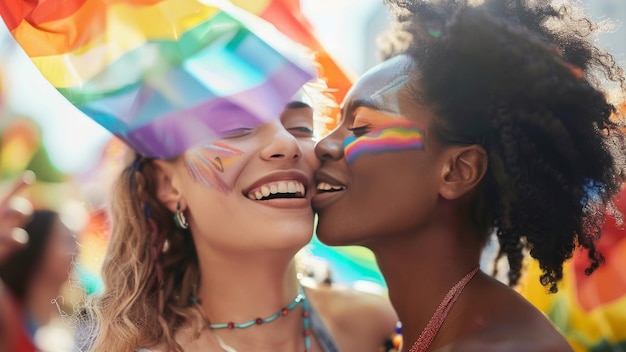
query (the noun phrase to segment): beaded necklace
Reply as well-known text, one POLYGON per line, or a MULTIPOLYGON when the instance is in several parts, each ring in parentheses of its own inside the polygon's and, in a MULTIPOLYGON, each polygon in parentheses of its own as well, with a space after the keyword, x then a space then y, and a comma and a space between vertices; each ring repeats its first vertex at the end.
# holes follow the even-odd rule
POLYGON ((415 343, 410 347, 409 352, 424 352, 427 350, 437 334, 455 302, 459 297, 465 287, 477 273, 480 267, 476 267, 453 286, 448 292, 444 298, 440 303, 437 309, 415 343))
POLYGON ((209 324, 210 329, 244 329, 256 325, 260 325, 269 323, 283 316, 286 316, 300 304, 302 304, 303 332, 305 348, 304 352, 311 352, 311 346, 310 313, 310 307, 301 285, 299 288, 299 292, 292 302, 287 306, 281 309, 277 312, 265 318, 256 318, 244 323, 237 323, 233 322, 223 323, 209 324))

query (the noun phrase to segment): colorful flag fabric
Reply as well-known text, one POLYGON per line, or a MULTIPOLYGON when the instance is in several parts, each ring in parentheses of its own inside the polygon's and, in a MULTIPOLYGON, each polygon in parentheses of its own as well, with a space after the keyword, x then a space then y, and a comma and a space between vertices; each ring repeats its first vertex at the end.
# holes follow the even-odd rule
POLYGON ((53 165, 50 159, 47 148, 43 142, 42 137, 41 128, 33 121, 27 118, 12 116, 10 120, 1 124, 0 131, 0 180, 13 179, 19 176, 26 170, 32 170, 37 176, 37 182, 54 183, 61 183, 67 181, 67 177, 53 165))
MULTIPOLYGON (((299 0, 232 0, 233 3, 249 11, 270 22, 280 31, 294 40, 310 49, 315 56, 319 76, 328 84, 329 92, 337 103, 341 103, 357 77, 346 68, 341 67, 315 36, 312 26, 301 11, 299 0)), ((327 130, 332 130, 336 125, 339 109, 336 107, 329 109, 326 124, 327 130)))
MULTIPOLYGON (((584 275, 584 270, 588 266, 587 251, 577 250, 564 267, 564 278, 558 285, 559 291, 555 294, 547 294, 545 288, 539 284, 540 269, 536 261, 532 262, 521 286, 521 293, 548 316, 558 329, 562 332, 576 352, 588 351, 593 352, 611 352, 626 351, 626 230, 623 224, 618 224, 612 216, 607 216, 597 247, 605 258, 605 262, 590 276, 584 275)), ((623 190, 615 200, 616 207, 622 214, 626 214, 626 190, 623 190)))
POLYGON ((386 289, 386 283, 378 268, 374 255, 370 250, 364 247, 356 246, 329 247, 320 242, 316 235, 314 236, 310 244, 306 247, 305 252, 325 262, 330 272, 330 276, 333 282, 343 285, 360 285, 364 282, 376 285, 382 289, 386 289))
POLYGON ((230 130, 262 123, 278 117, 288 101, 303 84, 315 77, 313 66, 303 49, 263 20, 225 1, 193 0, 17 0, 0 2, 0 13, 9 30, 37 67, 59 92, 88 116, 125 141, 138 152, 149 157, 170 158, 191 147, 217 139, 230 130))

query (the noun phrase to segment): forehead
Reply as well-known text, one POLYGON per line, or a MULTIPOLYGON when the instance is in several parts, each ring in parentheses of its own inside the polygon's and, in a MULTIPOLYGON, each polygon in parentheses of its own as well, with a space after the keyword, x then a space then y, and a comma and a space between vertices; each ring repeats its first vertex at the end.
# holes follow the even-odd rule
POLYGON ((383 94, 396 92, 406 89, 407 84, 411 75, 415 75, 417 67, 414 60, 410 57, 406 55, 399 55, 384 62, 372 68, 363 75, 348 93, 346 101, 364 99, 383 94))
POLYGON ((291 102, 296 102, 303 103, 311 107, 313 107, 313 100, 309 91, 303 86, 293 95, 290 101, 291 102))

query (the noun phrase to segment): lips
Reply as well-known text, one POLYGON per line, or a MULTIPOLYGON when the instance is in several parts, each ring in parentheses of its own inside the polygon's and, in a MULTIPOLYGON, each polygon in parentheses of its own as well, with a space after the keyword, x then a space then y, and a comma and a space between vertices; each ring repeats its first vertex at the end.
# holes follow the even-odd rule
POLYGON ((317 210, 326 206, 334 202, 339 197, 344 194, 347 188, 346 183, 340 180, 340 178, 335 176, 329 171, 325 169, 319 169, 315 174, 316 188, 317 192, 312 201, 313 207, 317 210))
POLYGON ((252 185, 243 191, 244 196, 255 201, 267 201, 275 199, 283 199, 304 198, 306 197, 309 180, 305 174, 299 171, 281 171, 273 173, 262 178, 257 181, 252 185))
POLYGON ((333 173, 326 169, 322 168, 317 170, 315 174, 315 179, 317 186, 318 193, 327 192, 337 191, 341 191, 347 189, 345 182, 341 181, 339 177, 335 176, 333 173))

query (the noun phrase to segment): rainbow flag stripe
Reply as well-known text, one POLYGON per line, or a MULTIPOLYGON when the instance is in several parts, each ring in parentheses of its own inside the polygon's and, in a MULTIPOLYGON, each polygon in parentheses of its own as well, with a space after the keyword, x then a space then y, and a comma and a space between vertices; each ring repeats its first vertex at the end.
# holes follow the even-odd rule
MULTIPOLYGON (((347 68, 340 65, 324 47, 314 34, 313 28, 301 10, 299 0, 231 0, 234 4, 251 12, 273 24, 278 29, 293 40, 312 50, 314 55, 320 77, 325 80, 330 89, 328 93, 333 96, 336 102, 342 102, 346 94, 356 79, 356 75, 347 68)), ((332 130, 336 125, 340 113, 339 108, 328 108, 326 123, 326 127, 328 131, 332 130)))
MULTIPOLYGON (((588 264, 588 251, 584 250, 575 251, 572 257, 564 266, 563 279, 558 286, 559 291, 555 294, 547 294, 538 279, 541 274, 538 262, 529 259, 527 272, 520 284, 520 293, 549 317, 552 322, 564 335, 575 352, 626 351, 626 228, 608 214, 603 225, 601 236, 595 247, 603 254, 605 261, 590 277, 583 273, 588 264)), ((624 189, 614 198, 614 204, 620 213, 626 213, 626 189, 624 189)))
POLYGON ((42 0, 35 2, 25 1, 0 2, 0 14, 14 37, 48 81, 79 110, 125 141, 138 152, 149 157, 170 158, 191 147, 217 139, 229 129, 263 123, 279 116, 286 103, 303 84, 315 77, 313 66, 303 49, 263 20, 225 1, 191 0, 42 0))

